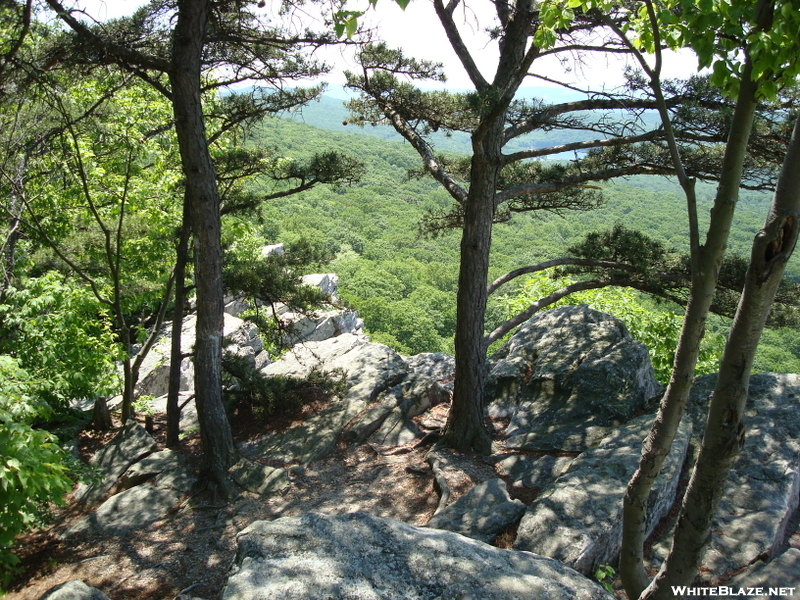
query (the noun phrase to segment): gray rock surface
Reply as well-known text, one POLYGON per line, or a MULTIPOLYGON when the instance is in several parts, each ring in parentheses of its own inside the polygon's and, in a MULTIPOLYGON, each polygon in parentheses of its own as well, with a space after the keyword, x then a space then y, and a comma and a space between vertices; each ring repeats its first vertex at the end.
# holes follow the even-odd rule
POLYGON ((107 596, 98 589, 90 586, 81 580, 72 580, 53 587, 40 596, 39 600, 109 600, 107 596))
POLYGON ((287 470, 253 462, 243 457, 232 467, 229 472, 234 481, 247 490, 260 495, 266 496, 283 491, 289 484, 287 470))
POLYGON ((475 486, 463 496, 430 519, 426 527, 447 530, 488 543, 492 541, 502 532, 521 518, 527 507, 520 500, 512 500, 502 479, 496 478, 484 482, 475 486))
MULTIPOLYGON (((514 547, 557 559, 582 573, 589 574, 599 565, 613 563, 619 552, 621 541, 622 500, 629 480, 638 465, 642 444, 648 433, 653 419, 653 415, 643 415, 616 430, 597 447, 586 451, 574 460, 568 469, 529 506, 520 524, 514 547)), ((669 510, 674 501, 679 476, 691 434, 691 426, 684 420, 679 429, 671 451, 665 461, 663 469, 651 492, 648 510, 648 534, 669 510)))
POLYGON ((324 274, 314 274, 304 275, 302 278, 302 282, 307 285, 318 287, 322 292, 335 299, 338 290, 339 278, 335 273, 328 273, 324 274))
POLYGON ((612 600, 600 586, 555 561, 526 553, 499 549, 450 532, 418 527, 361 513, 331 516, 307 513, 300 516, 253 523, 239 534, 236 562, 222 594, 223 600, 445 600, 502 600, 539 598, 550 600, 612 600))
MULTIPOLYGON (((777 588, 795 587, 793 595, 800 594, 800 549, 790 548, 767 563, 760 561, 730 580, 726 585, 735 588, 752 588, 763 587, 767 592, 770 587, 777 588)), ((766 594, 758 597, 770 597, 766 594)))
POLYGON ((141 484, 150 480, 156 487, 174 489, 183 492, 189 489, 196 480, 190 473, 182 455, 173 450, 165 449, 151 454, 130 466, 119 479, 119 486, 124 490, 141 484))
POLYGON ((567 470, 575 458, 568 456, 557 457, 549 455, 536 458, 524 455, 513 455, 502 459, 497 462, 502 474, 510 477, 515 487, 542 488, 550 484, 567 470))
POLYGON ((401 356, 385 345, 368 342, 365 337, 352 334, 344 334, 324 341, 305 343, 297 346, 280 360, 265 367, 261 372, 267 375, 277 375, 305 377, 315 368, 322 368, 327 371, 341 369, 346 375, 348 389, 342 398, 334 400, 329 407, 297 426, 282 432, 265 436, 255 443, 243 446, 244 453, 263 454, 277 460, 307 464, 328 454, 345 426, 375 400, 381 392, 394 385, 407 374, 407 366, 401 356))
MULTIPOLYGON (((168 322, 163 325, 160 336, 145 358, 140 369, 139 381, 136 387, 136 395, 150 395, 156 397, 166 394, 168 390, 169 362, 171 343, 172 324, 168 322)), ((260 339, 255 338, 251 335, 254 327, 238 318, 226 313, 224 317, 224 336, 234 336, 243 341, 247 341, 251 344, 261 344, 260 339)), ((190 353, 195 343, 196 331, 196 315, 191 314, 183 319, 181 334, 181 351, 185 354, 190 353)), ((193 391, 193 364, 190 358, 185 358, 181 365, 181 391, 193 391)))
POLYGON ((283 326, 287 328, 287 332, 284 336, 282 341, 284 348, 300 343, 312 341, 322 341, 346 333, 363 334, 363 320, 359 318, 358 313, 350 310, 334 310, 325 312, 319 311, 307 314, 302 314, 287 312, 280 316, 283 326))
MULTIPOLYGON (((782 543, 788 522, 797 507, 800 496, 800 411, 797 406, 800 395, 800 374, 758 374, 751 377, 744 419, 746 434, 744 446, 734 462, 712 526, 711 542, 703 560, 702 569, 704 579, 714 580, 731 571, 749 565, 763 556, 774 556, 782 543)), ((697 379, 691 393, 688 409, 690 415, 703 426, 697 427, 697 436, 702 435, 708 400, 716 382, 716 375, 707 375, 697 379)), ((654 547, 654 559, 657 564, 663 560, 668 550, 668 543, 654 547)))
POLYGON ((595 445, 615 427, 625 422, 643 409, 662 388, 655 378, 646 346, 632 338, 624 324, 616 318, 581 305, 560 307, 537 315, 518 328, 512 337, 491 360, 492 367, 489 379, 489 394, 494 400, 489 406, 489 416, 509 418, 507 447, 543 451, 557 450, 580 451, 595 445))
POLYGON ((424 433, 410 420, 436 404, 449 401, 452 397, 452 383, 454 372, 454 358, 442 353, 422 353, 406 359, 407 373, 402 381, 382 394, 378 402, 349 425, 345 434, 346 440, 360 443, 369 438, 371 444, 383 446, 396 446, 408 444, 422 437, 424 433))
POLYGON ((80 484, 73 494, 79 500, 89 504, 97 502, 114 484, 118 478, 132 464, 140 458, 156 450, 156 442, 145 429, 132 420, 104 447, 93 456, 90 464, 97 469, 98 482, 88 484, 80 484))
POLYGON ((149 526, 163 517, 179 498, 181 492, 172 488, 162 488, 146 483, 132 488, 110 497, 93 512, 69 527, 62 535, 65 540, 80 534, 91 533, 102 533, 102 535, 120 535, 132 530, 149 526))

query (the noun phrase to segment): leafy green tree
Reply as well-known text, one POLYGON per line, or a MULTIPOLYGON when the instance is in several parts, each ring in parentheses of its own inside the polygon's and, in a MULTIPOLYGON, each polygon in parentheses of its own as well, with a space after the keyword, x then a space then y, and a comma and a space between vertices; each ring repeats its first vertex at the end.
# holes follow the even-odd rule
POLYGON ((114 360, 122 354, 115 352, 115 336, 108 313, 108 307, 102 304, 85 288, 72 281, 62 281, 63 277, 54 271, 42 276, 28 279, 17 287, 8 288, 5 300, 0 304, 0 354, 13 357, 17 364, 29 374, 28 389, 54 410, 66 408, 71 400, 90 398, 113 391, 118 384, 114 360))
MULTIPOLYGON (((143 79, 167 97, 171 103, 185 184, 184 203, 195 241, 195 272, 197 303, 197 337, 195 345, 195 389, 204 453, 204 471, 226 491, 233 491, 226 475, 237 456, 221 396, 221 379, 223 304, 220 196, 216 170, 210 149, 207 116, 204 112, 203 92, 250 79, 270 84, 313 76, 321 72, 321 66, 303 55, 304 49, 330 40, 310 32, 295 33, 267 20, 257 9, 257 3, 202 0, 179 0, 176 4, 154 2, 139 9, 132 17, 90 27, 80 20, 58 0, 46 0, 47 4, 74 34, 75 42, 66 53, 69 61, 89 65, 111 63, 143 79)), ((298 105, 314 97, 318 91, 294 88, 291 92, 279 86, 272 94, 259 87, 250 94, 230 98, 229 109, 219 116, 220 131, 248 119, 257 119, 268 111, 298 105)))
POLYGON ((32 427, 33 423, 45 419, 52 414, 52 410, 39 396, 36 390, 42 390, 43 382, 39 382, 19 366, 18 361, 7 355, 0 354, 0 587, 8 584, 14 567, 19 561, 12 551, 14 537, 37 522, 47 502, 63 504, 65 495, 72 487, 64 462, 64 453, 56 443, 54 437, 46 431, 32 427))
POLYGON ((572 7, 604 15, 605 23, 632 52, 644 71, 647 84, 657 98, 671 158, 686 198, 689 217, 692 285, 671 378, 652 429, 644 445, 641 461, 625 496, 620 573, 629 598, 670 598, 673 586, 692 582, 708 539, 712 519, 731 464, 743 442, 744 428, 742 418, 753 356, 778 287, 785 263, 793 250, 797 234, 797 177, 799 140, 793 136, 785 150, 785 158, 768 220, 754 242, 745 285, 721 363, 719 380, 711 399, 709 416, 702 447, 684 500, 670 554, 652 582, 645 571, 643 554, 648 494, 672 443, 691 387, 704 325, 717 284, 740 185, 747 180, 743 173, 759 98, 774 98, 781 87, 795 83, 800 67, 795 47, 800 14, 792 2, 762 1, 736 4, 685 1, 656 3, 648 0, 630 8, 613 2, 549 2, 547 7, 553 23, 560 28, 570 23, 572 7), (723 155, 720 182, 705 243, 701 246, 694 181, 685 170, 687 156, 678 148, 664 98, 664 85, 661 80, 662 46, 690 46, 697 52, 702 66, 713 66, 712 83, 736 98, 723 155), (655 53, 652 66, 643 51, 655 53), (620 25, 619 14, 627 17, 620 25))

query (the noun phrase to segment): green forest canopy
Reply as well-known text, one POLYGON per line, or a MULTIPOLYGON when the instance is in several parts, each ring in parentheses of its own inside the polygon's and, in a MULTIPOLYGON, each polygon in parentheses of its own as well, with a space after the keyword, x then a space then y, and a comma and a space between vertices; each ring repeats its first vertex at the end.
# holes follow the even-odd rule
MULTIPOLYGON (((285 119, 267 119, 253 135, 262 142, 276 147, 279 152, 299 159, 324 149, 350 152, 366 162, 366 176, 355 186, 332 189, 323 187, 266 205, 258 232, 271 242, 288 242, 303 237, 321 241, 335 257, 329 268, 340 276, 342 298, 361 313, 369 334, 407 354, 428 351, 452 351, 452 336, 455 319, 454 300, 457 280, 458 236, 456 231, 433 238, 419 234, 420 222, 426 211, 446 208, 451 201, 445 192, 431 180, 408 177, 419 166, 415 151, 385 127, 342 125, 347 113, 339 100, 324 95, 320 101, 285 119)), ((602 184, 606 200, 605 206, 572 219, 548 213, 523 214, 496 228, 492 249, 492 278, 517 267, 562 256, 566 248, 582 239, 588 232, 606 229, 618 223, 641 231, 677 250, 687 250, 687 229, 683 197, 677 184, 665 177, 639 176, 602 184)), ((763 338, 755 369, 761 371, 794 372, 800 369, 800 344, 794 330, 769 330, 763 338)), ((747 256, 754 234, 761 226, 771 198, 769 193, 742 190, 729 251, 747 256)), ((489 326, 507 317, 509 288, 491 302, 489 326)), ((707 220, 716 185, 697 183, 701 217, 707 220)), ((786 270, 792 281, 800 281, 800 263, 794 257, 786 270)), ((678 307, 660 304, 658 310, 682 314, 678 307)), ((722 319, 711 321, 712 335, 724 325, 722 319)), ((463 141, 451 140, 449 150, 463 149, 463 141)), ((642 298, 645 307, 655 307, 654 301, 642 298)))

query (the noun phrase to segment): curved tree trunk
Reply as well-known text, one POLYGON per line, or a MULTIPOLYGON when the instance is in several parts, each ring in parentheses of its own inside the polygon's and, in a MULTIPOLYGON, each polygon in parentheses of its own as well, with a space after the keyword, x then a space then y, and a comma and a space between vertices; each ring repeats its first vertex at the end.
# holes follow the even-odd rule
POLYGON ((642 597, 649 599, 673 598, 672 586, 692 584, 710 537, 710 530, 717 506, 722 495, 731 465, 743 445, 745 431, 743 419, 754 355, 787 262, 794 249, 800 228, 800 119, 797 119, 766 224, 754 240, 744 288, 721 363, 717 382, 710 402, 709 415, 700 452, 685 495, 671 550, 659 573, 642 597))
POLYGON ((195 274, 197 285, 197 334, 195 346, 195 397, 204 452, 204 470, 226 493, 231 490, 226 470, 235 462, 236 453, 221 393, 221 369, 223 326, 223 298, 220 231, 221 227, 219 199, 214 165, 208 148, 201 103, 201 58, 209 8, 209 0, 180 0, 178 17, 174 32, 170 78, 177 134, 186 184, 186 198, 196 243, 195 274))
POLYGON ((628 486, 624 501, 622 546, 620 556, 620 574, 629 598, 638 598, 650 581, 644 570, 643 550, 646 534, 648 496, 674 440, 694 379, 694 373, 701 341, 705 331, 705 322, 711 306, 737 200, 747 145, 754 117, 756 86, 750 76, 752 68, 748 61, 745 68, 723 160, 722 172, 705 244, 701 247, 693 269, 690 295, 674 361, 672 376, 662 400, 650 433, 644 443, 639 465, 628 486))

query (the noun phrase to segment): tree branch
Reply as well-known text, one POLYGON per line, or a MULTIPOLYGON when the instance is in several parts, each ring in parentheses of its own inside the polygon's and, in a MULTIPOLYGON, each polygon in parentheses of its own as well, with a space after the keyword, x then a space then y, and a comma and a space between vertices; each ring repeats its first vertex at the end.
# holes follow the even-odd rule
POLYGON ((516 269, 505 274, 493 281, 487 288, 487 295, 491 294, 501 286, 518 277, 526 274, 533 273, 555 267, 568 265, 614 269, 636 272, 636 268, 628 264, 615 261, 573 258, 567 257, 552 260, 516 269))

